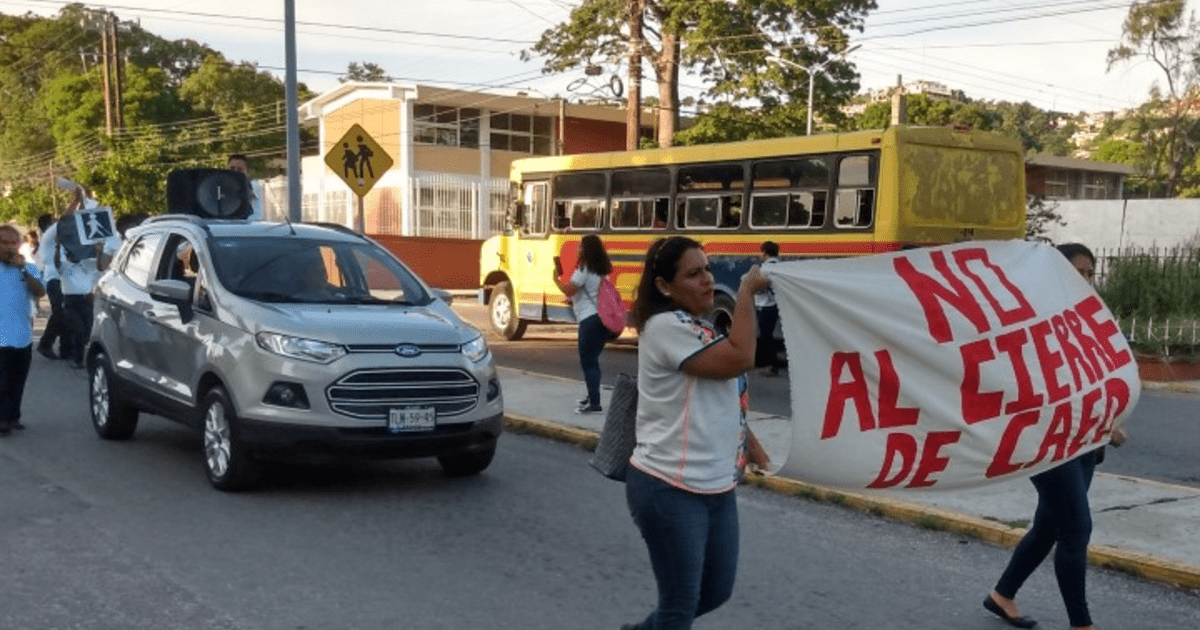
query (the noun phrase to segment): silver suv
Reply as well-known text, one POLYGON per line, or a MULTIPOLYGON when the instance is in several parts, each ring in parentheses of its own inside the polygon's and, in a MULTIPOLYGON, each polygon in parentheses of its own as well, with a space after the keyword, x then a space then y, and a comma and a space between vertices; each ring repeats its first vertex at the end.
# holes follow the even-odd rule
POLYGON ((474 475, 490 465, 503 425, 503 400, 493 358, 482 335, 451 311, 448 294, 434 292, 400 261, 374 241, 337 226, 202 219, 188 214, 159 215, 130 231, 109 272, 101 278, 96 294, 94 325, 86 358, 92 422, 102 439, 128 439, 135 431, 140 411, 157 414, 204 430, 204 464, 212 486, 233 491, 254 484, 260 459, 323 461, 350 458, 436 457, 449 476, 474 475))

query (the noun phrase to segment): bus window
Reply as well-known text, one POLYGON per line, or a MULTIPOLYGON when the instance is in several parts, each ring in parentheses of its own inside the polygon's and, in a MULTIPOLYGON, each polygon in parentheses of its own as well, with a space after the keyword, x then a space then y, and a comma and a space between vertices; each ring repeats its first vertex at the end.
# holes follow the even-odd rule
POLYGON ((589 199, 581 200, 577 199, 569 202, 570 212, 569 217, 571 230, 595 230, 600 226, 601 212, 603 205, 603 199, 589 199))
POLYGON ((839 228, 857 228, 868 227, 872 224, 874 212, 875 187, 877 164, 874 156, 866 155, 842 157, 839 163, 837 189, 835 200, 835 225, 839 228))
POLYGON ((715 228, 726 229, 733 229, 740 226, 741 216, 741 194, 737 195, 700 195, 684 197, 681 201, 682 205, 679 213, 680 223, 679 227, 687 229, 711 229, 715 228))
POLYGON ((543 234, 547 231, 548 209, 548 187, 547 182, 525 183, 525 215, 523 227, 526 233, 533 234, 543 234))
POLYGON ((670 190, 670 170, 660 169, 634 169, 614 171, 612 175, 611 190, 613 201, 612 228, 617 229, 665 229, 668 214, 670 190))
POLYGON ((757 193, 752 196, 751 219, 751 226, 755 228, 817 228, 823 225, 824 219, 825 191, 803 192, 757 193))
POLYGON ((665 229, 668 203, 667 198, 659 198, 655 199, 613 199, 612 228, 617 229, 665 229))
POLYGON ((829 169, 825 160, 821 158, 791 158, 793 159, 758 162, 753 167, 751 202, 751 226, 755 228, 818 228, 824 225, 826 195, 829 184, 829 169))
POLYGON ((716 163, 680 167, 678 174, 678 189, 679 227, 687 229, 713 228, 732 229, 739 227, 741 222, 742 192, 744 185, 744 169, 740 163, 716 163))
POLYGON ((553 225, 556 230, 594 230, 599 228, 606 194, 606 178, 603 172, 585 172, 555 175, 554 180, 554 214, 553 225))

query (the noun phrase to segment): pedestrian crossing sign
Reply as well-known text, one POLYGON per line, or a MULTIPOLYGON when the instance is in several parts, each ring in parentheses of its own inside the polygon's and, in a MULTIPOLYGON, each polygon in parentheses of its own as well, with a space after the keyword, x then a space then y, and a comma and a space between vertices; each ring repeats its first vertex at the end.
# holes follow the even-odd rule
POLYGON ((359 124, 354 124, 330 150, 325 157, 325 163, 360 197, 365 196, 394 163, 392 158, 381 148, 359 124))

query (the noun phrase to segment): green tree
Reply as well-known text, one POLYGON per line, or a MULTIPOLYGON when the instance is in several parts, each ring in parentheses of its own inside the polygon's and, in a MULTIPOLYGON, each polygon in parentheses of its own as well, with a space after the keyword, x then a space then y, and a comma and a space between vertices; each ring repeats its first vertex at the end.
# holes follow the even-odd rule
POLYGON ((1151 166, 1151 160, 1144 144, 1125 139, 1111 138, 1100 142, 1091 153, 1091 159, 1104 162, 1129 165, 1136 169, 1136 173, 1125 180, 1124 189, 1127 196, 1132 197, 1148 197, 1152 192, 1152 180, 1149 176, 1148 170, 1151 166))
POLYGON ((392 80, 382 66, 371 62, 352 62, 348 64, 347 73, 338 78, 339 83, 354 82, 387 82, 392 80))
POLYGON ((1167 196, 1174 196, 1191 182, 1184 182, 1185 170, 1196 161, 1197 143, 1200 139, 1200 125, 1195 114, 1195 100, 1200 90, 1200 30, 1193 16, 1185 16, 1186 0, 1148 0, 1132 3, 1124 23, 1122 43, 1108 52, 1108 68, 1138 59, 1146 59, 1160 70, 1163 81, 1152 86, 1149 102, 1137 111, 1139 122, 1132 140, 1144 144, 1154 163, 1151 174, 1164 182, 1167 196))
POLYGON ((849 30, 861 31, 866 12, 876 7, 875 0, 846 0, 837 3, 796 0, 730 0, 726 2, 686 0, 584 0, 571 13, 568 21, 544 32, 531 51, 545 57, 543 72, 550 73, 594 66, 625 69, 631 57, 645 60, 653 71, 659 91, 659 146, 672 146, 678 126, 679 100, 679 74, 681 69, 695 73, 705 85, 704 96, 727 104, 723 111, 747 101, 757 101, 768 117, 781 107, 807 103, 807 69, 824 63, 814 109, 827 116, 836 116, 836 105, 858 89, 857 76, 850 64, 837 56, 847 48, 849 30), (631 19, 631 8, 640 8, 639 19, 631 19), (641 42, 634 55, 630 55, 631 42, 641 42), (640 32, 630 32, 631 23, 641 25, 640 32), (772 62, 774 56, 786 61, 772 62))
POLYGON ((1028 199, 1027 206, 1026 235, 1025 240, 1031 241, 1050 242, 1049 238, 1046 234, 1051 225, 1066 225, 1061 216, 1057 211, 1058 205, 1057 201, 1049 201, 1041 197, 1031 195, 1028 199))

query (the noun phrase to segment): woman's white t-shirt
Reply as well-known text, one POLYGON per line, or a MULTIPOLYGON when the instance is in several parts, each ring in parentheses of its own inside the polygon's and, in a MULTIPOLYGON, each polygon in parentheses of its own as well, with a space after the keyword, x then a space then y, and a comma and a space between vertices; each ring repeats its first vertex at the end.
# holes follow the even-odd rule
POLYGON ((577 291, 571 297, 572 308, 577 322, 581 322, 588 317, 597 314, 597 298, 601 277, 584 266, 576 269, 570 278, 569 283, 577 287, 577 291))
POLYGON ((738 379, 708 379, 690 375, 680 370, 685 361, 708 346, 722 339, 709 324, 680 309, 656 314, 647 321, 638 338, 638 401, 636 431, 637 444, 630 462, 633 466, 674 486, 697 493, 719 493, 733 488, 737 483, 739 453, 745 434, 745 423, 740 407, 738 379))

